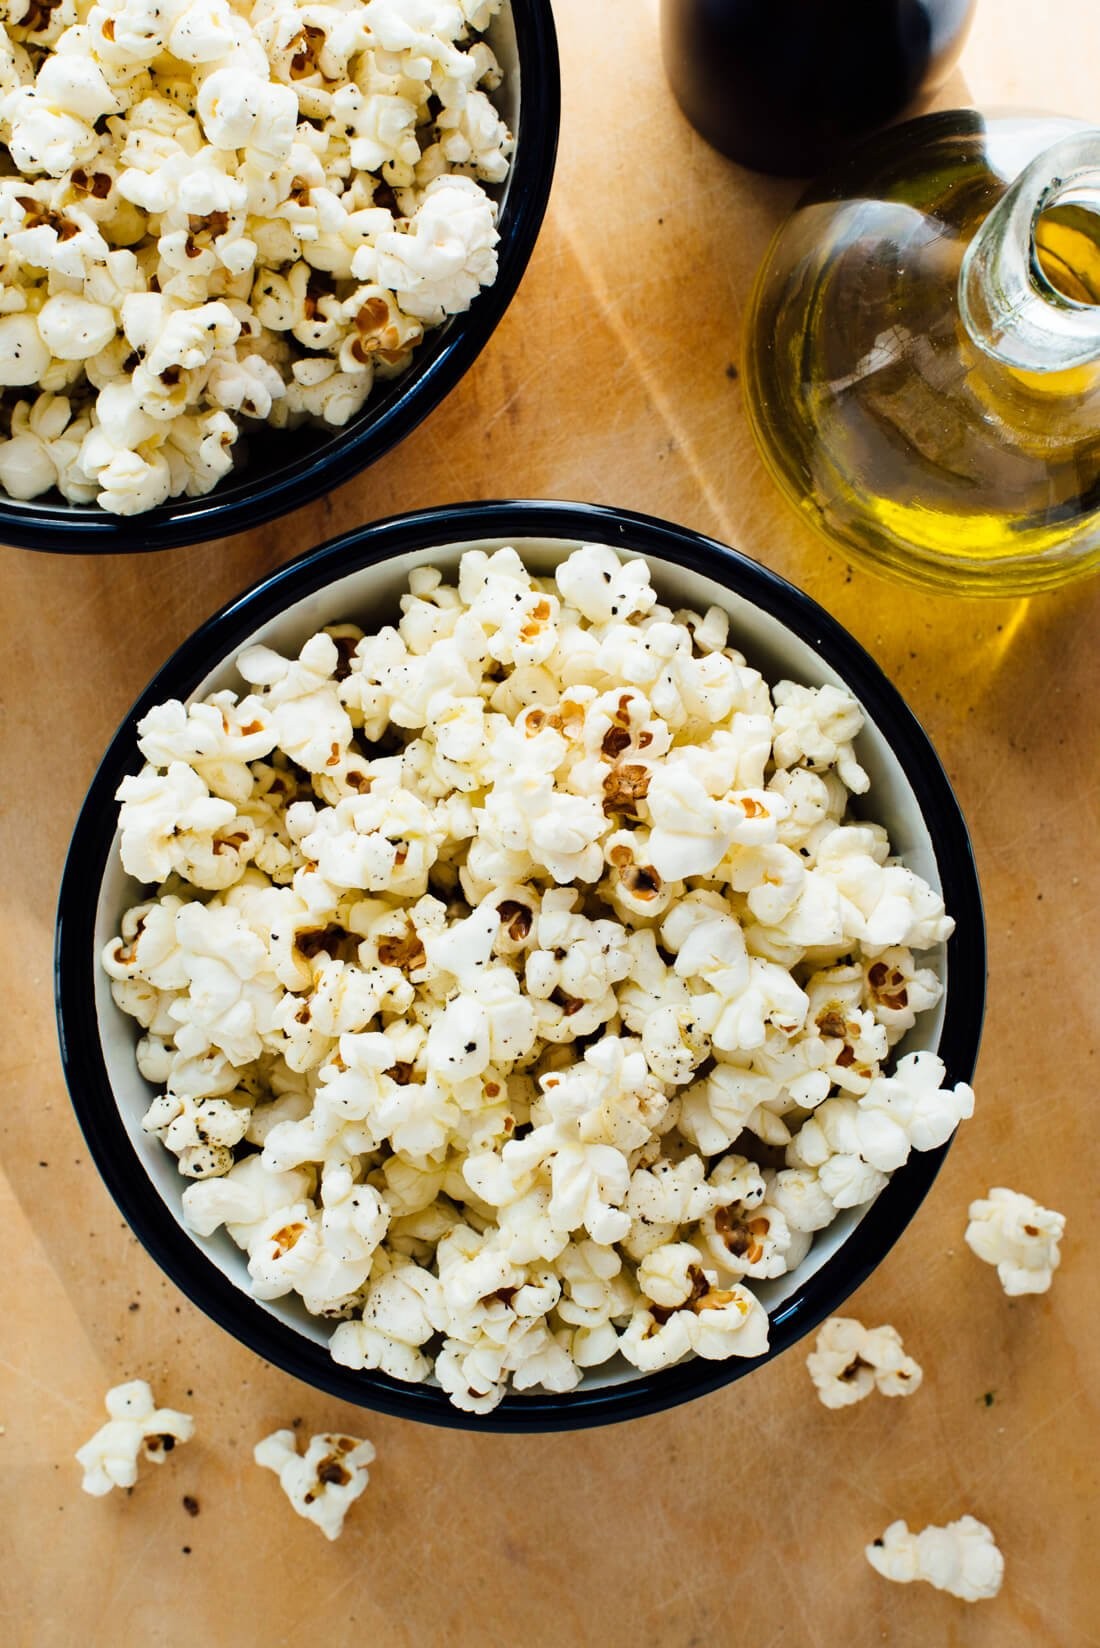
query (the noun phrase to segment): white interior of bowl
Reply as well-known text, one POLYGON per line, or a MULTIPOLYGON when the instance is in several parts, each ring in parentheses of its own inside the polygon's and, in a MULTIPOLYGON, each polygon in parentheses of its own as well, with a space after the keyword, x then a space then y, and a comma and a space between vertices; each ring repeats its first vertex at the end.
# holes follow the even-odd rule
POLYGON ((516 133, 521 103, 520 71, 514 15, 509 0, 504 0, 500 10, 491 21, 485 33, 485 37, 497 58, 504 75, 503 82, 492 95, 491 99, 511 132, 516 133))
MULTIPOLYGON (((351 620, 370 630, 395 619, 411 569, 428 563, 452 575, 464 549, 490 550, 512 542, 532 572, 547 576, 581 541, 514 538, 472 541, 439 549, 427 548, 348 575, 294 604, 248 637, 292 656, 321 626, 351 620)), ((668 604, 702 610, 717 604, 731 616, 731 641, 772 685, 785 677, 808 685, 845 684, 810 645, 795 636, 779 621, 707 577, 649 556, 655 586, 668 604)), ((134 1059, 139 1027, 115 1006, 107 975, 97 967, 96 1006, 105 1061, 123 1124, 150 1181, 185 1231, 180 1199, 187 1182, 177 1171, 174 1157, 139 1125, 155 1091, 141 1076, 134 1059)), ((931 839, 909 781, 883 733, 869 720, 855 746, 872 784, 859 810, 888 829, 893 851, 936 889, 942 890, 931 839)), ((850 1238, 869 1208, 845 1210, 817 1240, 796 1272, 753 1286, 769 1312, 781 1305, 850 1238)), ((147 891, 122 871, 117 835, 97 907, 96 954, 118 933, 123 911, 147 896, 147 891)), ((250 1295, 245 1256, 223 1232, 204 1241, 187 1234, 240 1290, 250 1295)), ((320 1344, 326 1344, 333 1324, 309 1315, 299 1301, 264 1302, 263 1308, 320 1344)), ((922 1015, 902 1045, 905 1051, 938 1048, 943 1020, 943 1000, 937 1009, 922 1015)), ((212 668, 192 697, 229 687, 240 692, 243 685, 230 659, 212 668)), ((586 1389, 637 1379, 637 1371, 620 1360, 585 1374, 586 1389)), ((946 986, 946 956, 941 948, 922 955, 922 964, 934 967, 946 986)))

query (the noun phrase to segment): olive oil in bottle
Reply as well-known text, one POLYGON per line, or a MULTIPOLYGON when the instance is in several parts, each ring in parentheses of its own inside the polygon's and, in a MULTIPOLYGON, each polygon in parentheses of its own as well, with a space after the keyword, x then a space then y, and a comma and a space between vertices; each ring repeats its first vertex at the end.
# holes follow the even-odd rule
POLYGON ((883 134, 810 189, 775 238, 761 268, 746 324, 745 379, 751 422, 769 469, 805 518, 842 549, 909 581, 976 593, 1024 592, 1051 586, 1100 564, 1100 131, 1055 117, 1009 116, 987 119, 970 109, 923 117, 883 134))

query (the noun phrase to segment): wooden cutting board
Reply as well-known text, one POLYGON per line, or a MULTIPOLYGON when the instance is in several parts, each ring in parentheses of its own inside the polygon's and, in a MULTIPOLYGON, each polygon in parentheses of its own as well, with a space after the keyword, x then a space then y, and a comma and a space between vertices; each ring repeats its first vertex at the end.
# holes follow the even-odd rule
MULTIPOLYGON (((738 377, 741 320, 753 270, 796 185, 747 176, 709 150, 680 119, 659 71, 653 0, 557 0, 565 96, 560 161, 548 222, 517 299, 481 359, 444 406, 372 471, 282 523, 188 552, 90 561, 4 551, 3 975, 7 1025, 0 1120, 0 1485, 0 1640, 24 1648, 365 1644, 372 1648, 873 1648, 1080 1648, 1100 1642, 1096 1533, 1100 1268, 1088 1256, 1097 1203, 1097 672, 1100 582, 1030 601, 977 604, 904 592, 847 566, 806 532, 773 492, 748 438, 738 377), (378 515, 453 499, 513 495, 583 498, 660 513, 731 542, 802 585, 853 630, 903 691, 939 747, 973 831, 989 916, 991 990, 977 1107, 915 1224, 849 1308, 868 1323, 894 1322, 927 1371, 917 1396, 831 1414, 815 1400, 799 1350, 696 1406, 593 1434, 478 1439, 374 1417, 330 1401, 260 1362, 191 1308, 144 1255, 102 1188, 72 1117, 59 1070, 52 1019, 51 944, 55 892, 70 828, 101 749, 137 691, 177 643, 224 600, 303 547, 378 515), (365 1431, 379 1450, 371 1484, 336 1546, 293 1516, 250 1448, 269 1429, 300 1420, 302 1428, 365 1431), (971 1512, 994 1527, 1007 1561, 1003 1595, 972 1608, 921 1586, 894 1589, 868 1568, 861 1547, 896 1516, 918 1527, 971 1512), (106 1387, 136 1376, 197 1417, 197 1438, 133 1491, 96 1502, 81 1494, 73 1452, 98 1426, 106 1387), (1048 1297, 1010 1302, 962 1243, 967 1202, 995 1183, 1023 1188, 1069 1215, 1063 1266, 1048 1297)), ((1079 0, 1042 12, 1026 0, 985 0, 961 65, 940 103, 1025 103, 1099 118, 1100 11, 1079 0)))

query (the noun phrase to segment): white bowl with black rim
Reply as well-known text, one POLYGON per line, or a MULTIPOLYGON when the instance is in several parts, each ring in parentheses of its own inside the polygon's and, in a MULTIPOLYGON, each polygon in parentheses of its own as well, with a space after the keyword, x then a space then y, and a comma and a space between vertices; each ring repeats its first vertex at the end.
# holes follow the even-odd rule
POLYGON ((98 958, 126 910, 148 894, 121 869, 114 796, 123 777, 142 768, 135 727, 152 706, 172 697, 186 701, 229 686, 241 688, 232 663, 243 647, 260 641, 293 656, 308 637, 327 624, 352 620, 368 631, 394 619, 412 568, 429 563, 452 575, 463 551, 513 545, 533 572, 547 575, 581 543, 600 543, 648 559, 658 593, 675 608, 721 606, 730 616, 730 639, 767 679, 843 686, 860 701, 867 721, 855 749, 870 777, 867 816, 887 827, 893 851, 942 894, 957 927, 945 945, 921 959, 937 971, 945 988, 937 1008, 921 1016, 894 1054, 928 1049, 944 1059, 948 1083, 970 1080, 976 1061, 984 1006, 985 938, 979 887, 964 818, 929 740, 895 688, 843 627, 804 593, 728 547, 679 526, 622 510, 582 504, 508 501, 464 504, 414 513, 360 528, 278 569, 203 624, 156 674, 112 738, 77 820, 59 898, 56 946, 56 991, 61 1053, 72 1102, 99 1170, 131 1227, 163 1270, 202 1310, 259 1355, 322 1390, 369 1408, 441 1425, 495 1431, 564 1429, 612 1422, 658 1410, 723 1387, 783 1351, 835 1311, 885 1257, 928 1192, 949 1146, 911 1156, 871 1204, 841 1213, 794 1272, 755 1287, 772 1319, 767 1356, 716 1362, 693 1358, 652 1375, 622 1363, 591 1371, 569 1394, 510 1394, 490 1415, 458 1411, 436 1384, 404 1384, 377 1372, 348 1370, 332 1361, 326 1346, 333 1327, 287 1299, 264 1303, 251 1296, 245 1256, 224 1232, 202 1241, 184 1224, 176 1159, 140 1126, 153 1094, 134 1062, 139 1027, 117 1008, 98 958))

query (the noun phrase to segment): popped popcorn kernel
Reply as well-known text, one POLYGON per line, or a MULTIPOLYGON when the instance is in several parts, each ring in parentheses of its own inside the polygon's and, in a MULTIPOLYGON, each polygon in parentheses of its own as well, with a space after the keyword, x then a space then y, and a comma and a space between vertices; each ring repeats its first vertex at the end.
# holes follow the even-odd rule
POLYGON ((922 1580, 969 1603, 998 1595, 1004 1574, 1004 1561, 990 1528, 968 1515, 942 1527, 931 1526, 913 1535, 901 1519, 889 1525, 882 1536, 864 1548, 868 1560, 877 1573, 899 1584, 922 1580))
POLYGON ((271 1434, 254 1446, 253 1455, 256 1465, 275 1471, 283 1490, 298 1515, 314 1523, 331 1542, 340 1536, 348 1510, 365 1490, 369 1480, 368 1466, 375 1459, 375 1450, 371 1442, 342 1435, 323 1433, 311 1437, 304 1454, 298 1455, 296 1435, 292 1430, 282 1429, 271 1434))
POLYGON ((990 1190, 987 1197, 970 1203, 965 1239, 972 1252, 987 1263, 994 1265, 1005 1293, 1010 1297, 1047 1292, 1061 1260, 1059 1244, 1065 1227, 1065 1216, 1043 1207, 1026 1194, 1001 1187, 990 1190))
POLYGON ((176 1410, 157 1408, 150 1386, 144 1381, 136 1380, 111 1388, 104 1399, 109 1419, 74 1455, 84 1471, 82 1489, 97 1498, 105 1495, 115 1487, 130 1488, 137 1482, 139 1457, 160 1465, 177 1444, 190 1441, 195 1427, 190 1416, 176 1410))
POLYGON ((845 1407, 860 1401, 875 1389, 887 1396, 908 1396, 919 1388, 923 1377, 921 1366, 903 1351, 900 1335, 890 1325, 868 1330, 854 1318, 829 1318, 818 1331, 814 1349, 807 1358, 807 1366, 820 1399, 827 1408, 845 1407))

